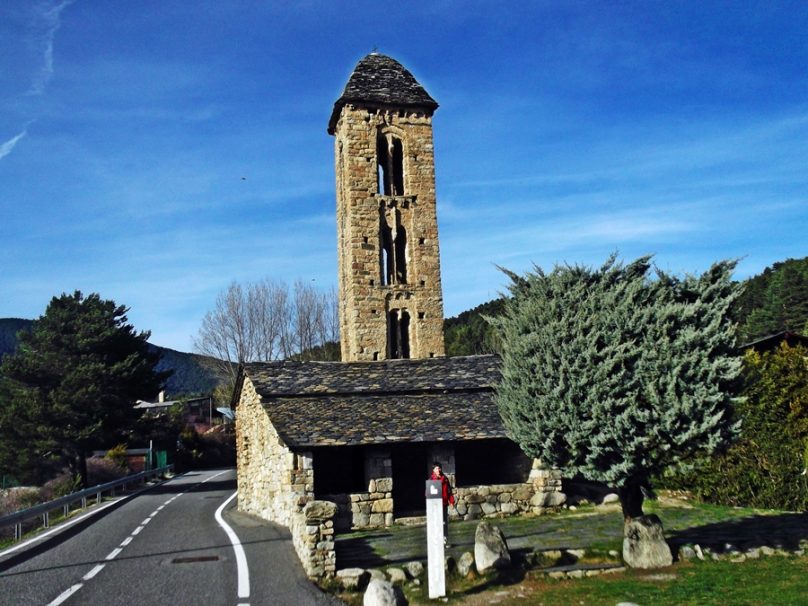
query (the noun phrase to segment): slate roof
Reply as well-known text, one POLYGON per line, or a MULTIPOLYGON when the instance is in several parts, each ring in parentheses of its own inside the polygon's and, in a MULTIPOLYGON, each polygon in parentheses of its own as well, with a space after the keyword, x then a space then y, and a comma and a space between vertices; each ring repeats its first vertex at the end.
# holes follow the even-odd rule
POLYGON ((293 449, 304 447, 502 438, 506 436, 493 397, 493 387, 500 377, 498 356, 480 356, 363 362, 283 362, 246 364, 241 371, 254 385, 274 426, 286 444, 293 449))
POLYGON ((422 108, 433 112, 439 105, 408 70, 400 63, 391 57, 374 52, 366 56, 358 62, 339 99, 335 102, 328 126, 328 133, 333 135, 342 107, 348 103, 358 103, 376 106, 388 106, 408 108, 422 108))

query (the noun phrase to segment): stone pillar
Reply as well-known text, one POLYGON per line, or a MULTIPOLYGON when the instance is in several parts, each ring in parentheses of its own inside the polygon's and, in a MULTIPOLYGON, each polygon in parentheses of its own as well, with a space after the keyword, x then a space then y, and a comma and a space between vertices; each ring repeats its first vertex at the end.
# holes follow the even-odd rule
POLYGON ((529 482, 532 482, 535 492, 534 496, 531 500, 534 513, 540 513, 546 508, 560 507, 566 500, 566 495, 561 491, 562 483, 561 471, 557 469, 552 469, 545 466, 539 459, 535 459, 529 477, 529 482))
POLYGON ((313 579, 330 578, 336 574, 336 555, 334 537, 334 524, 333 519, 337 511, 337 504, 326 501, 310 501, 303 509, 301 513, 296 516, 295 522, 291 528, 294 547, 308 576, 313 579))
POLYGON ((364 517, 360 518, 367 526, 374 527, 390 526, 393 522, 393 511, 394 505, 392 493, 393 488, 392 463, 390 451, 385 448, 367 449, 365 461, 365 478, 368 484, 368 493, 367 504, 358 506, 368 515, 366 523, 364 517))

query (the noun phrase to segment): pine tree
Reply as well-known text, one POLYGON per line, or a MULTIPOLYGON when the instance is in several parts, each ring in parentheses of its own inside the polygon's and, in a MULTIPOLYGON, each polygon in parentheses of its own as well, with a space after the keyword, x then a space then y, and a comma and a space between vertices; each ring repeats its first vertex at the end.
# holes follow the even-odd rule
POLYGON ((742 342, 748 342, 786 330, 807 334, 808 318, 808 258, 779 261, 758 275, 746 280, 743 285, 743 292, 735 306, 734 313, 739 324, 739 331, 742 342))
POLYGON ((732 420, 732 399, 727 391, 740 372, 740 361, 734 354, 734 329, 728 311, 737 294, 737 286, 729 280, 734 262, 720 262, 702 275, 679 278, 658 272, 655 280, 649 279, 650 257, 644 257, 624 266, 613 255, 599 270, 564 265, 547 274, 538 268, 522 277, 508 272, 512 282, 503 317, 489 319, 499 332, 502 344, 503 376, 495 398, 509 436, 528 454, 571 475, 617 486, 626 521, 642 515, 643 487, 649 485, 650 478, 670 465, 699 452, 712 452, 727 443, 737 431, 732 420))
POLYGON ((17 353, 4 359, 0 372, 9 383, 4 391, 8 401, 0 411, 0 439, 15 443, 18 459, 25 451, 34 457, 54 458, 65 464, 86 483, 85 457, 90 449, 110 446, 124 438, 134 419, 133 405, 137 398, 154 397, 169 374, 155 372, 158 356, 150 352, 147 343, 149 332, 137 332, 127 323, 126 308, 92 294, 86 297, 77 291, 71 295, 64 294, 51 300, 43 316, 36 320, 30 333, 21 333, 17 353))

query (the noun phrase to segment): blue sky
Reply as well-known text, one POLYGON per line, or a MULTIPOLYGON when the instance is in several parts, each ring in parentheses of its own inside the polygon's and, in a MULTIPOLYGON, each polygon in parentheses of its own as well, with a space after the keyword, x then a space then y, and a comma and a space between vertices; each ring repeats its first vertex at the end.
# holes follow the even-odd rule
POLYGON ((445 310, 448 317, 495 297, 507 283, 495 264, 517 271, 561 262, 599 264, 615 249, 627 260, 652 252, 659 267, 676 272, 699 272, 721 258, 741 258, 735 277, 749 277, 777 260, 808 256, 808 2, 365 2, 107 1, 37 2, 18 0, 0 5, 0 317, 38 317, 52 296, 81 289, 130 306, 129 319, 160 345, 190 352, 203 315, 232 280, 302 279, 327 288, 337 283, 333 140, 325 131, 331 109, 357 61, 375 48, 403 62, 441 105, 434 117, 438 204, 445 310))

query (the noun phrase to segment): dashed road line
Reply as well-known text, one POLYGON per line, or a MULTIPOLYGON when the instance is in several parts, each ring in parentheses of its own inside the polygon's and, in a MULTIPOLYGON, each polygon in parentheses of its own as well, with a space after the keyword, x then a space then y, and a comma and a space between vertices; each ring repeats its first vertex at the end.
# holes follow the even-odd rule
MULTIPOLYGON (((240 599, 249 597, 249 580, 245 554, 237 537, 230 527, 221 519, 221 512, 224 508, 237 494, 236 492, 224 502, 216 512, 215 516, 217 521, 224 529, 233 544, 236 555, 238 570, 238 590, 240 599), (242 586, 242 579, 246 579, 246 591, 242 586)), ((120 544, 120 546, 114 549, 106 556, 105 560, 110 561, 116 558, 144 528, 164 507, 186 492, 186 491, 173 496, 161 505, 146 518, 120 544)), ((64 602, 83 587, 83 583, 76 583, 56 597, 48 606, 58 606, 64 602)), ((102 563, 97 565, 82 577, 85 582, 93 578, 107 565, 102 563)), ((209 477, 193 486, 189 491, 227 472, 226 470, 209 477)), ((249 604, 240 604, 237 606, 249 606, 249 604)))
POLYGON ((82 580, 87 581, 91 579, 99 573, 105 566, 105 564, 98 564, 89 572, 82 577, 82 580))
POLYGON ((72 586, 61 594, 51 602, 47 606, 57 606, 61 604, 65 601, 81 588, 83 585, 81 582, 72 586))
POLYGON ((111 560, 118 556, 123 550, 123 549, 119 547, 114 549, 106 556, 105 560, 111 560))

